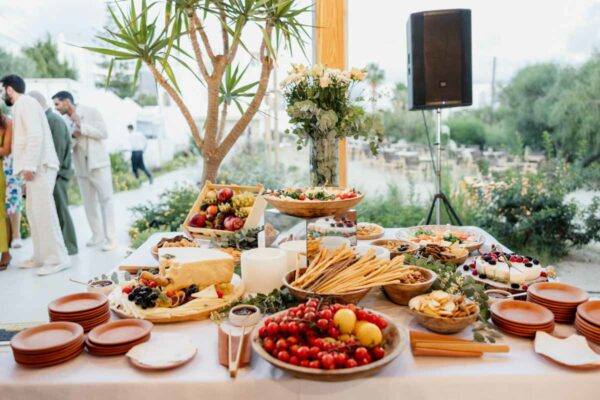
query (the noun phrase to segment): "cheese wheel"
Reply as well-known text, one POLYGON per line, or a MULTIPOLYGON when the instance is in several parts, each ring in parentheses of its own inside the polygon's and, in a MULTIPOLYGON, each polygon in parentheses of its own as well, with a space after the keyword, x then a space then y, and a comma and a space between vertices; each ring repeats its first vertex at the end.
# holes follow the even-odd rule
POLYGON ((233 275, 234 267, 234 260, 232 256, 220 250, 188 247, 189 248, 182 247, 180 248, 163 248, 159 249, 159 263, 160 275, 169 279, 169 284, 164 289, 165 291, 182 289, 190 286, 196 284, 200 290, 211 285, 230 282, 233 275))

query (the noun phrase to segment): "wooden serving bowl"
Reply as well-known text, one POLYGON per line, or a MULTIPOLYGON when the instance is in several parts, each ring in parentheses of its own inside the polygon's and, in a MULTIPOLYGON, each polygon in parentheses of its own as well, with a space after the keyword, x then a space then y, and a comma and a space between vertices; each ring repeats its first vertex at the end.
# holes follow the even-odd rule
POLYGON ((383 286, 384 293, 393 303, 405 306, 408 305, 409 301, 414 297, 428 292, 431 288, 438 276, 432 271, 428 269, 416 266, 407 266, 407 269, 420 270, 427 279, 427 281, 413 284, 407 284, 403 283, 387 285, 383 286))
POLYGON ((378 239, 380 240, 375 240, 370 243, 371 245, 386 248, 390 253, 390 258, 392 259, 398 256, 406 254, 412 255, 416 255, 420 247, 414 243, 402 240, 394 239, 378 239), (409 246, 407 250, 403 252, 396 250, 392 250, 386 246, 391 242, 397 244, 396 249, 403 245, 409 246))
POLYGON ((284 214, 302 218, 316 218, 341 214, 358 205, 364 199, 364 194, 361 194, 356 197, 351 199, 323 201, 295 200, 288 200, 282 199, 269 195, 263 195, 264 199, 271 205, 284 214))
POLYGON ((476 312, 466 317, 454 318, 435 316, 429 315, 413 309, 409 308, 410 314, 414 316, 419 324, 432 331, 438 333, 447 334, 460 332, 477 320, 479 315, 479 306, 477 306, 476 312))
MULTIPOLYGON (((287 273, 283 278, 283 284, 289 291, 295 299, 301 302, 304 301, 310 297, 327 297, 333 302, 337 302, 343 304, 356 304, 366 296, 369 292, 370 288, 350 292, 342 294, 319 294, 294 287, 290 284, 294 281, 295 274, 295 270, 294 270, 287 273)), ((306 268, 300 268, 299 272, 301 276, 306 270, 306 268)))
MULTIPOLYGON (((322 381, 341 381, 367 377, 376 373, 394 360, 403 351, 407 344, 407 333, 400 329, 385 315, 372 310, 364 309, 383 318, 388 322, 388 326, 382 331, 384 339, 383 347, 386 354, 383 358, 370 364, 347 369, 337 369, 333 370, 315 369, 297 366, 283 362, 274 357, 265 350, 262 346, 258 331, 263 324, 259 323, 253 331, 251 336, 252 346, 256 353, 272 365, 285 371, 298 378, 322 381)), ((282 311, 271 316, 272 318, 287 312, 282 311)))

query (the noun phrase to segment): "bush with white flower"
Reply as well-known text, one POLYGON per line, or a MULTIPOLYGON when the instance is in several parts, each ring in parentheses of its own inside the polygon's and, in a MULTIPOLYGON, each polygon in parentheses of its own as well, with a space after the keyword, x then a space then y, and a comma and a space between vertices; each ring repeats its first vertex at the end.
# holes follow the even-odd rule
POLYGON ((282 84, 287 102, 287 110, 292 128, 286 132, 297 135, 298 149, 310 144, 310 167, 311 186, 337 186, 338 162, 338 143, 340 138, 348 137, 361 138, 368 142, 373 154, 377 154, 377 149, 383 138, 383 124, 375 115, 367 114, 362 106, 357 104, 361 99, 351 100, 351 92, 356 83, 366 79, 366 70, 354 68, 347 71, 327 67, 323 65, 315 65, 310 68, 303 65, 294 65, 282 84))

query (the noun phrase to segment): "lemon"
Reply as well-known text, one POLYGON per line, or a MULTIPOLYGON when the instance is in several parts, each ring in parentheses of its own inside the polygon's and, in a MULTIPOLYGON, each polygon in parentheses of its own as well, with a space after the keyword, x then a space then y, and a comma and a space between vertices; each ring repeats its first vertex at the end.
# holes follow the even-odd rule
POLYGON ((352 310, 348 309, 341 309, 336 312, 334 316, 333 321, 338 330, 343 334, 351 333, 355 327, 356 321, 356 315, 352 310))
POLYGON ((378 326, 372 323, 367 322, 367 323, 362 324, 356 332, 356 336, 359 341, 363 346, 367 347, 371 347, 379 345, 382 341, 382 333, 378 326))
POLYGON ((359 330, 364 324, 368 323, 367 321, 363 320, 356 322, 353 332, 355 336, 359 330))

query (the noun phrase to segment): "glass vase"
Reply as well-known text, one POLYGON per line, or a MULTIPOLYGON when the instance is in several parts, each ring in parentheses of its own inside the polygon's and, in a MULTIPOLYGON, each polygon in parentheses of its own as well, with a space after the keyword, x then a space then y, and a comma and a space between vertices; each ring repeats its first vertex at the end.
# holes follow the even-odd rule
POLYGON ((311 137, 309 154, 310 162, 310 172, 311 186, 338 186, 338 151, 339 143, 334 133, 326 136, 311 137))

